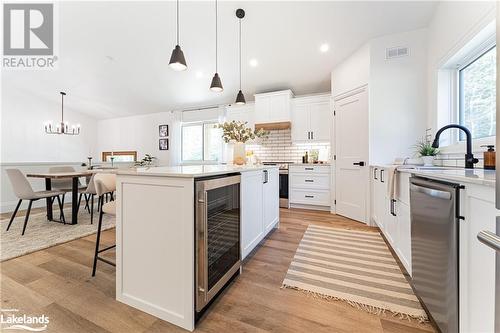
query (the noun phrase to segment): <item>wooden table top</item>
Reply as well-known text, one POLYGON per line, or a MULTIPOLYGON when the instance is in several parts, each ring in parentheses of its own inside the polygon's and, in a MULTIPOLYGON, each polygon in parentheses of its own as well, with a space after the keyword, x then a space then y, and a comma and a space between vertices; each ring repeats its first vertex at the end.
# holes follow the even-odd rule
POLYGON ((68 178, 81 177, 90 176, 97 171, 91 170, 86 170, 84 171, 71 172, 67 172, 49 173, 50 172, 42 173, 31 173, 26 175, 27 177, 40 178, 44 178, 59 179, 68 178))

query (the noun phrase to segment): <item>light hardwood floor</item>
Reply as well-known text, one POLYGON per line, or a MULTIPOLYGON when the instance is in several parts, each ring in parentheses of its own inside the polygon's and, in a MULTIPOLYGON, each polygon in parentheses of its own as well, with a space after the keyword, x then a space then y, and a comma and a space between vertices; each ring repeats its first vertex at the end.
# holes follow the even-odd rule
MULTIPOLYGON (((347 332, 423 333, 435 331, 429 323, 422 324, 415 321, 401 320, 389 314, 377 316, 356 309, 341 301, 327 301, 311 297, 301 292, 279 288, 306 227, 310 224, 365 230, 371 228, 345 218, 327 213, 301 210, 281 210, 280 228, 271 233, 244 264, 243 272, 219 297, 198 324, 196 332, 347 332)), ((137 332, 152 333, 185 331, 147 314, 115 301, 115 268, 100 262, 96 278, 90 278, 95 235, 93 235, 1 263, 1 308, 6 309, 16 308, 27 314, 49 316, 48 332, 72 333, 77 332, 137 332)), ((114 243, 114 229, 103 233, 103 244, 114 243)))

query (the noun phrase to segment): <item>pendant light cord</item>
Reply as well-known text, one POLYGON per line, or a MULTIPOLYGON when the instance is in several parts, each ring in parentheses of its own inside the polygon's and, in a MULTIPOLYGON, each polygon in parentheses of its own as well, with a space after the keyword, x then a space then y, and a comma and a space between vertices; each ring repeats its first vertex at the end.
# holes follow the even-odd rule
POLYGON ((216 74, 218 71, 218 4, 217 0, 215 0, 215 14, 216 22, 215 26, 216 34, 215 52, 216 58, 216 74))
POLYGON ((241 64, 241 52, 242 46, 241 39, 242 41, 241 26, 241 19, 239 19, 239 75, 239 87, 241 92, 241 84, 242 80, 241 79, 242 75, 241 64))
POLYGON ((177 45, 179 45, 179 0, 177 0, 176 7, 176 17, 177 33, 177 45))

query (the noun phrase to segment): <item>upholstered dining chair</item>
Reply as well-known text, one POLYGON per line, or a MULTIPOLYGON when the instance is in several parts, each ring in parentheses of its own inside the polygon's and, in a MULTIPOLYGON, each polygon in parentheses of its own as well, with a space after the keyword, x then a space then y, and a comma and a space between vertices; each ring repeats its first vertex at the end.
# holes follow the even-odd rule
POLYGON ((57 198, 61 214, 61 221, 65 224, 62 202, 59 196, 64 194, 64 192, 56 190, 44 191, 33 191, 32 187, 27 179, 19 169, 6 169, 7 175, 10 181, 15 194, 19 200, 8 224, 7 231, 9 230, 14 219, 23 200, 29 200, 28 208, 25 217, 22 233, 24 235, 31 210, 33 201, 50 198, 51 199, 57 198))
MULTIPOLYGON (((65 198, 65 194, 69 192, 70 194, 72 191, 72 179, 69 178, 65 179, 52 179, 51 182, 52 188, 55 190, 63 191, 64 193, 62 197, 62 204, 64 207, 65 198)), ((49 173, 55 173, 76 172, 75 168, 71 166, 57 166, 49 168, 49 173)), ((78 190, 80 194, 79 196, 78 207, 80 204, 83 192, 87 189, 83 186, 79 180, 79 188, 78 190)), ((88 201, 87 196, 85 196, 85 200, 88 201)))
POLYGON ((104 258, 100 257, 98 254, 116 247, 116 244, 100 249, 100 239, 102 227, 102 220, 104 214, 116 215, 116 201, 112 201, 105 203, 105 198, 106 194, 110 194, 116 190, 116 175, 114 174, 98 173, 94 175, 94 182, 96 193, 98 197, 99 215, 98 228, 97 233, 94 260, 93 265, 92 276, 95 276, 97 264, 98 260, 102 261, 113 266, 116 266, 116 264, 104 258))

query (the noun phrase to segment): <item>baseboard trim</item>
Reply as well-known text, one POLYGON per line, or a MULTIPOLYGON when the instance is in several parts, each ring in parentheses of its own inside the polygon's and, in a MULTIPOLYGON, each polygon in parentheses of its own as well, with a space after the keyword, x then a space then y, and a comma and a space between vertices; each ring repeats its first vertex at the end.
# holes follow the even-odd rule
POLYGON ((330 212, 330 206, 309 205, 300 204, 290 204, 290 208, 308 209, 311 210, 327 211, 330 212))

